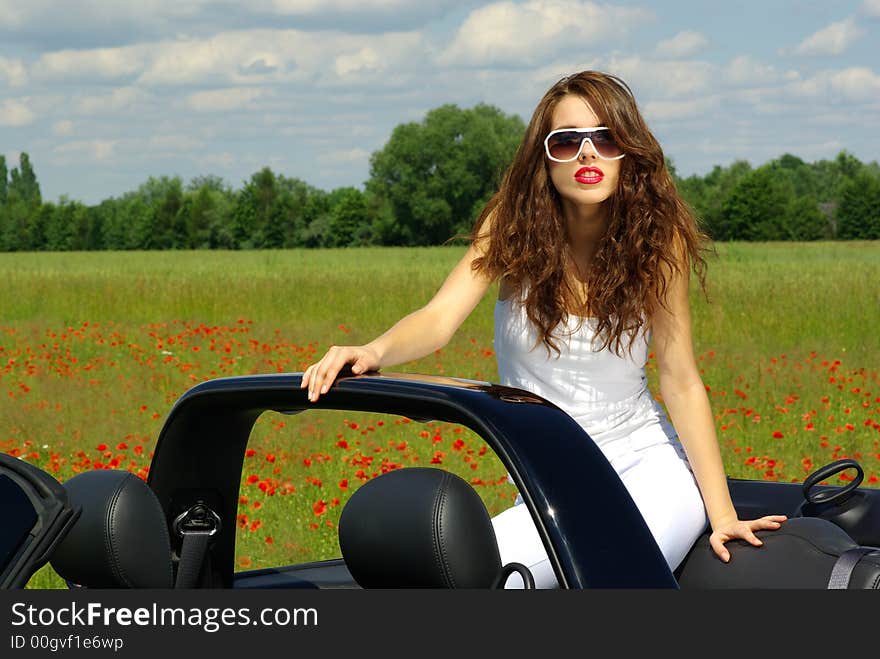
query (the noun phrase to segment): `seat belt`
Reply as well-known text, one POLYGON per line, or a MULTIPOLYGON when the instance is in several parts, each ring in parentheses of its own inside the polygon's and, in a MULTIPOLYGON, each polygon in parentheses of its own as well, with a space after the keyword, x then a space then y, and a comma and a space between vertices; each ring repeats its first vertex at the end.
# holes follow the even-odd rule
POLYGON ((221 525, 220 517, 201 501, 176 517, 173 526, 174 530, 182 539, 180 555, 174 589, 186 589, 198 587, 203 564, 213 537, 219 532, 221 525))
POLYGON ((843 552, 838 558, 833 567, 827 588, 830 589, 847 589, 853 570, 860 560, 862 556, 875 550, 874 548, 866 547, 857 547, 843 552))

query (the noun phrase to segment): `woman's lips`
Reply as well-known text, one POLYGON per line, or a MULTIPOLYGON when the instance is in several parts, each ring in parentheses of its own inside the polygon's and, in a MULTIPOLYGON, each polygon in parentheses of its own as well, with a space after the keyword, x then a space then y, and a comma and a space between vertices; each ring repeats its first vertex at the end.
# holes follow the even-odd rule
POLYGON ((586 184, 596 184, 602 181, 604 177, 602 170, 596 167, 583 167, 577 171, 574 176, 575 180, 579 183, 586 184))

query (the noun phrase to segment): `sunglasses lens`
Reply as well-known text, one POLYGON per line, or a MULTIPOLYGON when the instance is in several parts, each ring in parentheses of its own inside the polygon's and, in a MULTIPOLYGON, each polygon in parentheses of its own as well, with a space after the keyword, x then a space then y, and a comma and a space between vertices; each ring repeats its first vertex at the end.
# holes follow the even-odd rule
POLYGON ((547 140, 547 152, 552 158, 562 161, 569 161, 574 159, 579 155, 581 146, 585 138, 590 138, 597 153, 603 158, 616 158, 622 155, 623 151, 615 141, 607 128, 597 130, 587 131, 561 131, 551 134, 547 140))
POLYGON ((573 131, 563 131, 552 134, 547 141, 547 149, 550 156, 558 160, 571 160, 577 157, 583 138, 583 134, 573 131))
POLYGON ((613 138, 609 130, 599 130, 590 136, 596 150, 601 157, 608 158, 614 158, 622 155, 622 151, 613 138))

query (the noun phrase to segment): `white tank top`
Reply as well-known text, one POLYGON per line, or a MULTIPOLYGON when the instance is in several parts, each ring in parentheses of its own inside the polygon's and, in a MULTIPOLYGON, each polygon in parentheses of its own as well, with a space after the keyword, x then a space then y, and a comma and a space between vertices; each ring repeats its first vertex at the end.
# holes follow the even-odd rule
POLYGON ((594 350, 595 319, 584 319, 582 327, 576 328, 580 318, 570 315, 566 324, 560 324, 554 332, 562 355, 552 351, 550 355, 542 342, 533 350, 539 335, 515 294, 506 299, 497 301, 494 313, 494 343, 500 383, 530 391, 551 401, 570 415, 582 426, 612 463, 619 462, 626 453, 653 445, 669 442, 677 437, 661 406, 649 393, 645 371, 651 330, 637 334, 631 354, 624 349, 622 358, 609 349, 594 350))

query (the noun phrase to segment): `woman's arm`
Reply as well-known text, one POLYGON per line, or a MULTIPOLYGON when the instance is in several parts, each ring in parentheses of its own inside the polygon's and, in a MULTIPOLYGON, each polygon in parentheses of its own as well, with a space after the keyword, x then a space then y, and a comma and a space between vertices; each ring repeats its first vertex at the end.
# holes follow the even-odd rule
POLYGON ((737 537, 745 539, 757 546, 763 543, 754 535, 753 530, 778 528, 786 516, 769 516, 749 522, 739 522, 729 491, 708 397, 697 366, 693 351, 688 291, 689 270, 686 259, 681 258, 679 272, 668 272, 669 282, 666 299, 667 308, 658 307, 652 318, 654 349, 657 358, 661 395, 692 468, 704 502, 713 532, 710 541, 716 553, 725 561, 729 560, 729 554, 722 544, 728 540, 737 537))
POLYGON ((431 300, 423 307, 405 316, 379 337, 363 346, 332 346, 321 360, 307 368, 302 379, 301 388, 309 387, 309 399, 313 401, 328 390, 342 368, 347 364, 352 364, 352 371, 357 374, 418 359, 446 345, 459 327, 479 302, 491 284, 491 280, 471 270, 472 261, 483 254, 491 223, 487 220, 480 238, 474 241, 431 300))

